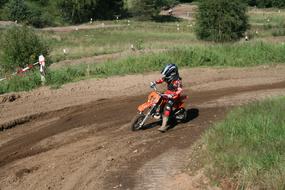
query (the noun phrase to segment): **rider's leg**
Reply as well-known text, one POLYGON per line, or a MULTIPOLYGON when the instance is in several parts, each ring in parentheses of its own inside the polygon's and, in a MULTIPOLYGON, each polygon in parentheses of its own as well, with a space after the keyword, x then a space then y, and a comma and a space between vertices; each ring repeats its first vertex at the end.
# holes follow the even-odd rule
POLYGON ((166 132, 168 128, 168 124, 167 126, 169 119, 169 117, 171 113, 172 109, 174 103, 173 100, 169 100, 165 106, 165 109, 164 114, 162 120, 162 125, 158 130, 162 132, 166 132))

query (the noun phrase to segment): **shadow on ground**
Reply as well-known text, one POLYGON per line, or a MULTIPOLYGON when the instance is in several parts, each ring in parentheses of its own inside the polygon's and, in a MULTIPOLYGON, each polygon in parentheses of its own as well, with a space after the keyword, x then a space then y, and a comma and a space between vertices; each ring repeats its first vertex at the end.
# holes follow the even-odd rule
POLYGON ((160 16, 153 17, 153 20, 156 22, 164 23, 167 22, 179 22, 183 20, 181 19, 173 16, 167 15, 158 15, 160 16))
MULTIPOLYGON (((192 108, 187 110, 187 117, 185 121, 181 122, 179 122, 174 119, 171 120, 169 124, 170 125, 169 129, 172 129, 176 127, 181 123, 186 123, 190 122, 198 117, 199 117, 199 109, 195 108, 192 108)), ((142 128, 142 130, 146 130, 151 129, 156 127, 161 126, 162 122, 160 119, 159 121, 153 122, 146 125, 142 128)))

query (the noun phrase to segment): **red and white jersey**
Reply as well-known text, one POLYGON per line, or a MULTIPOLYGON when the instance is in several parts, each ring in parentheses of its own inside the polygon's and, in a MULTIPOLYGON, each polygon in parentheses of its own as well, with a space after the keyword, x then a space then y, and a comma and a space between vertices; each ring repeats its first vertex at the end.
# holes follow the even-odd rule
POLYGON ((167 91, 164 93, 173 95, 173 97, 174 99, 180 97, 181 94, 183 90, 182 87, 182 81, 179 79, 175 80, 170 83, 168 83, 167 82, 163 80, 163 78, 158 80, 157 79, 156 84, 160 84, 164 82, 166 82, 167 84, 167 91))

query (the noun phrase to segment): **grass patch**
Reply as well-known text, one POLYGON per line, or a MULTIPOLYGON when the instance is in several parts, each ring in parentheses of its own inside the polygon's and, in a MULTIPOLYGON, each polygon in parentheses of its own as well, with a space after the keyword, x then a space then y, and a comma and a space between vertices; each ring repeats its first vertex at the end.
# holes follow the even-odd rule
POLYGON ((40 86, 41 84, 40 76, 38 72, 31 72, 24 76, 16 76, 12 78, 9 80, 4 81, 0 83, 0 94, 3 94, 9 92, 28 91, 40 86))
MULTIPOLYGON (((276 45, 259 42, 255 43, 227 44, 219 45, 201 46, 201 45, 189 47, 177 48, 156 54, 152 53, 136 57, 130 57, 114 61, 110 61, 100 64, 92 64, 88 65, 84 64, 48 71, 47 84, 51 86, 60 86, 67 83, 89 78, 98 78, 119 75, 142 73, 153 71, 160 71, 165 64, 171 62, 177 63, 179 67, 191 67, 228 66, 241 67, 268 64, 285 63, 285 45, 276 45)), ((29 90, 40 85, 37 74, 31 74, 26 77, 30 79, 20 78, 21 80, 14 79, 0 84, 0 93, 4 93, 12 91, 16 91, 29 90), (31 81, 33 85, 28 87, 25 83, 22 84, 23 79, 26 82, 31 81)))
POLYGON ((215 181, 229 180, 238 187, 236 189, 285 189, 285 153, 284 149, 285 145, 285 97, 277 99, 269 100, 264 102, 254 103, 250 105, 236 109, 229 114, 225 120, 209 130, 203 138, 202 141, 205 146, 199 153, 205 162, 204 165, 211 166, 208 169, 211 176, 215 181))
POLYGON ((179 24, 181 31, 177 32, 177 24, 175 23, 158 24, 151 22, 145 22, 141 23, 132 21, 129 27, 127 23, 123 23, 125 26, 112 28, 102 28, 91 30, 80 30, 71 32, 67 35, 63 33, 48 32, 44 32, 41 34, 47 38, 53 51, 51 53, 52 59, 56 62, 68 59, 76 59, 84 57, 88 57, 98 55, 119 52, 129 50, 132 44, 139 40, 144 43, 144 48, 149 49, 155 48, 156 49, 168 47, 171 43, 171 47, 184 43, 190 43, 196 40, 196 38, 189 27, 187 22, 183 22, 179 24), (63 49, 67 49, 68 53, 64 56, 63 49))

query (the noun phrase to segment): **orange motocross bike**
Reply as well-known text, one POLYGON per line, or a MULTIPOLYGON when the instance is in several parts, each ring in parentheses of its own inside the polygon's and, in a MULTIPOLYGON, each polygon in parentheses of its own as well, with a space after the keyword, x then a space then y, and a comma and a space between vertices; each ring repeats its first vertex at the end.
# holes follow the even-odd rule
MULTIPOLYGON (((164 106, 166 105, 167 101, 166 95, 161 93, 157 90, 156 86, 152 86, 151 88, 153 88, 153 92, 150 93, 148 97, 148 101, 138 107, 138 112, 139 114, 134 118, 132 122, 131 127, 133 131, 137 131, 144 128, 147 121, 149 119, 153 118, 157 120, 162 120, 162 118, 164 110, 164 106)), ((176 119, 176 121, 181 122, 185 122, 187 119, 187 112, 184 106, 184 102, 183 101, 189 97, 187 96, 182 96, 179 100, 174 103, 173 109, 170 116, 170 119, 176 119)))

